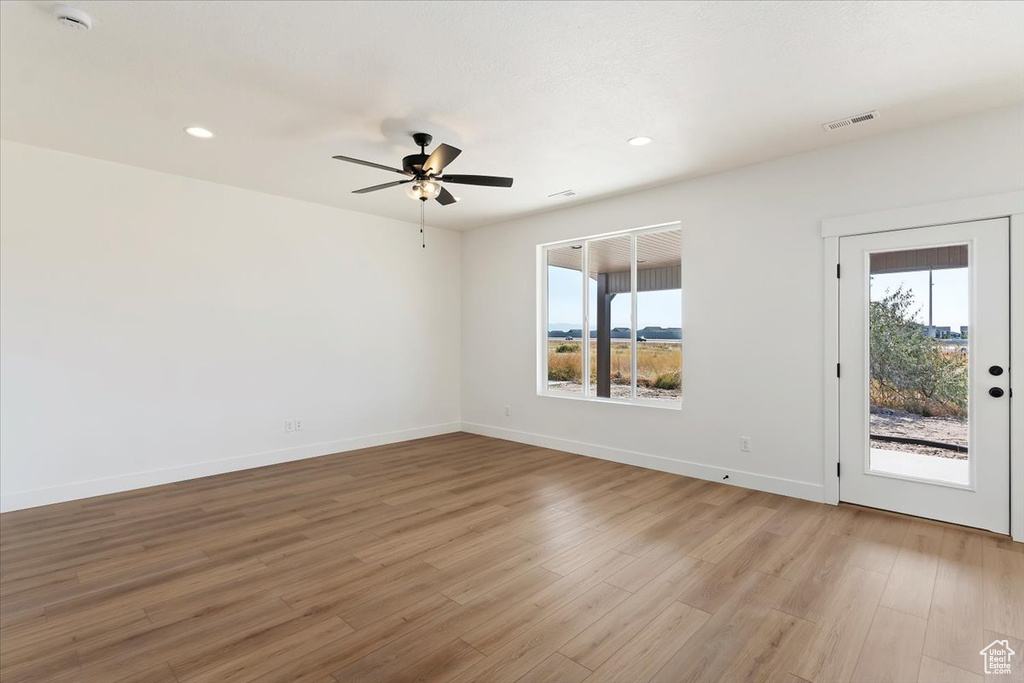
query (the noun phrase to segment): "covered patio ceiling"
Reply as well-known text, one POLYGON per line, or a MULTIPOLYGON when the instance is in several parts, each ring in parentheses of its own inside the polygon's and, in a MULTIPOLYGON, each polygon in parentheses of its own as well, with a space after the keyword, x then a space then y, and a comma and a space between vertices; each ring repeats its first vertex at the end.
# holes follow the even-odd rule
MULTIPOLYGON (((638 269, 642 270, 681 265, 681 230, 671 230, 662 232, 644 233, 637 236, 637 249, 638 269)), ((609 273, 628 272, 630 268, 630 240, 628 235, 590 241, 589 258, 589 269, 592 277, 599 273, 609 273)), ((582 241, 578 244, 548 249, 548 265, 580 271, 582 241)))

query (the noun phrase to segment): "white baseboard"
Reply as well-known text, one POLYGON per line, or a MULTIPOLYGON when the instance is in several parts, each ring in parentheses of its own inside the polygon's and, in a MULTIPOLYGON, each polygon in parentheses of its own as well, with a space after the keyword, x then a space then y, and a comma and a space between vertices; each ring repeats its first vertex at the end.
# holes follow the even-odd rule
POLYGON ((818 502, 824 502, 824 484, 811 483, 728 469, 707 465, 554 437, 480 424, 462 422, 462 431, 470 433, 528 444, 676 474, 818 502), (722 480, 728 474, 729 480, 722 480))
POLYGON ((460 422, 449 423, 307 445, 161 469, 128 474, 26 491, 9 493, 0 496, 0 512, 5 512, 176 482, 292 461, 461 431, 460 422))
POLYGON ((290 448, 87 481, 27 491, 10 493, 0 496, 0 511, 5 512, 176 482, 281 463, 461 431, 543 447, 606 460, 819 502, 825 498, 823 485, 734 470, 555 437, 473 423, 448 423, 307 445, 290 448))

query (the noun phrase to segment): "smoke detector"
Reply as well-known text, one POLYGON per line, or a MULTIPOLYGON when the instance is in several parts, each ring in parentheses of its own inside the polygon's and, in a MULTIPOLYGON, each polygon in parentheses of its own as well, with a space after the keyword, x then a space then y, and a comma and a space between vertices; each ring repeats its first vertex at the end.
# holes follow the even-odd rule
POLYGON ((877 119, 879 116, 877 109, 871 111, 843 119, 822 124, 822 128, 826 131, 834 131, 846 127, 877 119))
POLYGON ((67 27, 87 31, 91 29, 92 25, 92 20, 90 16, 83 11, 76 8, 61 4, 54 7, 54 13, 59 23, 67 27))

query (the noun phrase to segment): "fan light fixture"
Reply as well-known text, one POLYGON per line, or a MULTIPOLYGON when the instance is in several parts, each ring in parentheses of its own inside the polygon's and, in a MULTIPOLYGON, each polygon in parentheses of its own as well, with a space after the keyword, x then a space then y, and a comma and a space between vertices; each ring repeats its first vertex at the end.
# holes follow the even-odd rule
POLYGON ((414 183, 407 191, 408 197, 419 200, 426 200, 438 198, 442 187, 437 183, 431 180, 422 180, 414 183))

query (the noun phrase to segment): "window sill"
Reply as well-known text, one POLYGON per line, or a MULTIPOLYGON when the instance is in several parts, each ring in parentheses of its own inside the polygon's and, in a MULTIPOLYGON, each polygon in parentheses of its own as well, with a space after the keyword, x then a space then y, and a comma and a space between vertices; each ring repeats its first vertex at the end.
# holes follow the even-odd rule
POLYGON ((682 397, 677 401, 662 401, 639 399, 616 399, 597 397, 590 397, 579 395, 565 395, 541 391, 537 395, 541 397, 582 402, 656 409, 661 410, 682 411, 682 397))

